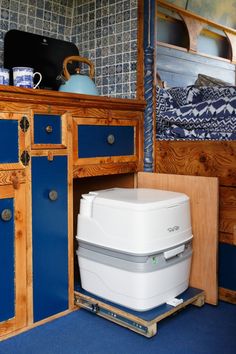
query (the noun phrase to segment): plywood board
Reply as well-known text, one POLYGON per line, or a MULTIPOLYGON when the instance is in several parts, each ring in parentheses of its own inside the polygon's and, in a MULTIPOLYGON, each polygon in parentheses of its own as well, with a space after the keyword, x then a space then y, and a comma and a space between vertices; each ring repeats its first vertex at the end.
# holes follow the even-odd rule
POLYGON ((219 193, 218 178, 212 177, 207 177, 180 175, 150 173, 140 172, 137 178, 137 188, 151 188, 181 192, 187 194, 190 198, 192 227, 193 231, 193 254, 190 281, 190 286, 205 290, 206 296, 206 302, 212 304, 217 304, 218 300, 218 283, 217 279, 218 257, 218 219, 219 193))

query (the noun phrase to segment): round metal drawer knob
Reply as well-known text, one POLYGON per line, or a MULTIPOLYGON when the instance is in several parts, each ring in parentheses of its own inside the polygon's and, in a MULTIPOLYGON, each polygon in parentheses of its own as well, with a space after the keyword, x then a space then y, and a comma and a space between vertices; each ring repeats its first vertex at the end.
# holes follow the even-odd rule
POLYGON ((56 201, 58 198, 58 192, 54 190, 51 190, 49 193, 49 199, 52 201, 56 201))
POLYGON ((113 134, 109 134, 107 137, 107 141, 109 145, 110 144, 111 145, 115 143, 115 136, 113 134))
POLYGON ((52 126, 48 125, 48 127, 47 125, 45 129, 47 133, 52 133, 53 129, 52 126))
POLYGON ((12 218, 12 211, 9 209, 4 209, 1 213, 1 219, 4 221, 10 221, 12 218))

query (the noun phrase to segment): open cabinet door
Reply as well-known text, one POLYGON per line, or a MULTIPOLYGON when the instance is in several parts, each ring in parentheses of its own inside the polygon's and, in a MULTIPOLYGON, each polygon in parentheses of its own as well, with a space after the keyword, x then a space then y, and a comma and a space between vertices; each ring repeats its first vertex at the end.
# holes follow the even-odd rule
POLYGON ((152 188, 180 192, 187 194, 190 198, 191 216, 193 235, 193 254, 190 278, 190 286, 204 290, 206 295, 206 302, 210 304, 216 305, 218 301, 218 279, 217 275, 218 265, 218 215, 219 195, 218 178, 212 177, 189 176, 139 172, 137 178, 137 188, 152 188))

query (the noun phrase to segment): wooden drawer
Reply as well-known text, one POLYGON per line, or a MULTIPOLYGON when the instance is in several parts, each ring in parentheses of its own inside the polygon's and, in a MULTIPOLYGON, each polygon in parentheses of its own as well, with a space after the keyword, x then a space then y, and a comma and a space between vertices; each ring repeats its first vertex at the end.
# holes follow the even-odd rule
POLYGON ((35 113, 33 117, 33 124, 32 143, 32 147, 37 149, 38 148, 65 148, 64 140, 64 135, 65 129, 63 129, 65 118, 59 114, 53 114, 35 113))
POLYGON ((135 128, 132 126, 114 126, 92 125, 78 125, 77 130, 78 128, 78 158, 104 157, 107 156, 122 156, 133 155, 135 150, 134 143, 134 133, 135 128))
MULTIPOLYGON (((83 118, 73 117, 73 163, 74 167, 73 172, 74 177, 83 177, 88 176, 135 172, 141 167, 142 159, 142 151, 141 147, 142 141, 140 135, 141 130, 140 115, 130 117, 129 111, 126 118, 124 112, 121 117, 117 116, 111 119, 101 118, 83 118)), ((114 116, 116 114, 112 112, 114 116)))

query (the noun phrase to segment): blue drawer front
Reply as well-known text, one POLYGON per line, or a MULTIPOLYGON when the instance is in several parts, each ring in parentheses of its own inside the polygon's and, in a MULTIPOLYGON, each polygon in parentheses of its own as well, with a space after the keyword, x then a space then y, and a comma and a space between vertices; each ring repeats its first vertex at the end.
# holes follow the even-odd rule
POLYGON ((62 141, 61 136, 61 117, 62 116, 58 115, 34 114, 34 143, 37 144, 61 144, 62 141), (50 127, 51 131, 47 133, 47 127, 50 127))
POLYGON ((38 321, 45 318, 65 310, 68 308, 68 250, 67 191, 67 156, 54 156, 53 161, 48 161, 47 157, 32 157, 32 207, 33 251, 33 299, 34 321, 38 321), (58 199, 53 201, 49 199, 49 193, 52 189, 58 192, 58 199))
POLYGON ((219 252, 219 286, 225 288, 236 291, 236 246, 235 246, 228 244, 220 243, 219 252))
POLYGON ((16 120, 1 120, 0 118, 0 163, 18 163, 19 159, 18 154, 18 121, 16 120))
POLYGON ((110 126, 88 125, 79 125, 78 128, 78 157, 81 158, 98 157, 113 156, 134 155, 134 126, 110 126), (115 139, 114 144, 109 144, 107 140, 109 135, 113 135, 115 139))
MULTIPOLYGON (((13 216, 10 221, 4 221, 0 218, 0 277, 0 322, 1 322, 14 317, 15 315, 15 290, 14 280, 15 276, 14 271, 15 266, 14 255, 14 221, 13 216)), ((0 215, 4 209, 9 209, 12 211, 12 215, 14 216, 13 203, 13 198, 7 199, 0 199, 0 215)))

